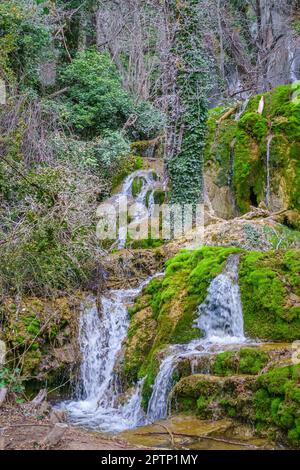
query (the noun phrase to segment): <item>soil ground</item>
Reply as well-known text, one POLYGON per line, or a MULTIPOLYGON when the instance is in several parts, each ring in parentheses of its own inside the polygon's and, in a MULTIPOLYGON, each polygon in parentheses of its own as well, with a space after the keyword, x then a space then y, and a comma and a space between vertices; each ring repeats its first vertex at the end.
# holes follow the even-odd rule
MULTIPOLYGON (((1 407, 0 414, 0 428, 4 429, 4 434, 5 450, 32 450, 41 448, 40 443, 53 426, 48 417, 44 417, 30 411, 25 406, 8 406, 1 407)), ((120 438, 112 437, 80 428, 69 426, 60 443, 52 448, 54 450, 122 450, 141 449, 143 447, 130 444, 120 438)))

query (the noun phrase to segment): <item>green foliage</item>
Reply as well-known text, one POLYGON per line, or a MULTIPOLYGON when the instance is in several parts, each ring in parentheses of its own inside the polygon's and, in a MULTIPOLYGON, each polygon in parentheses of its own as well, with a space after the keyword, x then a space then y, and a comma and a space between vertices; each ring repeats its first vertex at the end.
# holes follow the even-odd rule
POLYGON ((17 368, 13 370, 4 367, 0 369, 0 389, 4 387, 6 387, 7 388, 9 392, 13 393, 18 394, 22 393, 24 391, 24 387, 22 383, 22 379, 20 375, 20 369, 17 368))
POLYGON ((49 27, 44 22, 41 8, 31 5, 25 4, 20 0, 3 0, 0 6, 0 65, 5 75, 7 82, 12 83, 18 80, 20 84, 32 87, 37 86, 39 81, 38 74, 38 65, 50 51, 51 36, 49 27))
POLYGON ((10 208, 10 218, 6 219, 1 226, 0 235, 1 240, 7 240, 2 247, 0 255, 0 280, 2 292, 30 292, 43 294, 75 287, 81 285, 86 281, 95 265, 96 242, 94 238, 95 224, 95 216, 97 204, 97 193, 93 191, 96 184, 101 192, 101 184, 98 179, 87 172, 84 177, 71 167, 57 167, 42 166, 27 170, 21 161, 19 165, 15 160, 13 168, 17 168, 20 173, 14 171, 4 163, 0 165, 0 175, 1 190, 6 202, 10 208), (9 239, 7 235, 15 225, 13 240, 9 239), (7 182, 10 190, 5 190, 7 182), (65 211, 66 203, 69 211, 65 211), (84 211, 81 204, 85 204, 84 211), (84 184, 84 195, 82 190, 84 184), (93 197, 89 195, 90 190, 93 197))
POLYGON ((62 85, 69 87, 67 95, 65 119, 69 121, 80 134, 92 137, 108 129, 113 130, 117 130, 123 125, 130 110, 130 102, 129 97, 121 85, 121 80, 115 67, 108 54, 100 54, 95 50, 90 50, 78 54, 71 64, 63 70, 61 78, 62 85))

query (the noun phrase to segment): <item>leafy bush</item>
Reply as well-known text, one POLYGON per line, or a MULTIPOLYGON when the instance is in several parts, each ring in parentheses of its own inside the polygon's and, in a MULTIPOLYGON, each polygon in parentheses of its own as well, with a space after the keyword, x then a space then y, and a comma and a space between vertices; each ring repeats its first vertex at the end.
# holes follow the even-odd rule
POLYGON ((50 47, 51 40, 50 31, 44 20, 42 7, 35 6, 29 7, 19 0, 3 0, 0 5, 0 65, 3 69, 5 74, 5 79, 10 82, 16 80, 32 87, 38 84, 38 66, 40 61, 44 60, 47 54, 51 54, 50 47))
POLYGON ((142 102, 136 104, 133 99, 122 87, 121 78, 109 55, 105 53, 101 54, 93 49, 78 54, 71 64, 64 69, 61 74, 61 80, 62 86, 68 86, 67 96, 63 116, 74 128, 79 135, 87 138, 91 138, 101 135, 106 131, 116 131, 121 129, 127 121, 129 117, 133 117, 132 124, 129 128, 129 136, 136 138, 149 138, 155 136, 162 127, 163 121, 161 114, 148 103, 142 102))
POLYGON ((75 130, 81 135, 88 137, 93 137, 108 129, 115 130, 119 129, 126 121, 126 117, 130 112, 131 103, 128 95, 122 87, 120 78, 115 67, 108 54, 100 54, 95 50, 89 50, 78 54, 71 64, 64 69, 61 75, 62 86, 69 86, 67 97, 65 118, 73 125, 75 130))
POLYGON ((22 380, 20 376, 20 369, 16 369, 12 370, 5 367, 1 369, 0 370, 0 389, 4 387, 8 388, 8 392, 19 393, 23 392, 24 388, 22 384, 22 380))

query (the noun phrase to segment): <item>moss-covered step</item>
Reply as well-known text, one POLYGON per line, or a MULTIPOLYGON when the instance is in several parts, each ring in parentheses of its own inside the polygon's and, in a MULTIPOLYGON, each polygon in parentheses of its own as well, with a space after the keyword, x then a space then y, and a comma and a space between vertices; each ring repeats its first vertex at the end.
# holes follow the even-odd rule
POLYGON ((269 150, 270 195, 269 208, 274 211, 284 209, 300 209, 300 100, 295 98, 300 86, 300 81, 298 85, 289 85, 281 86, 261 95, 251 98, 242 114, 238 116, 238 107, 229 114, 225 108, 218 108, 211 110, 208 122, 208 130, 205 154, 205 165, 206 185, 210 201, 217 214, 222 217, 232 217, 238 212, 243 213, 248 212, 251 205, 258 205, 262 202, 266 202, 267 172, 267 155, 269 150), (263 98, 264 108, 262 113, 258 112, 259 104, 263 98))
POLYGON ((223 345, 225 351, 218 353, 209 353, 198 356, 193 356, 183 359, 179 362, 173 377, 174 382, 185 376, 193 374, 211 374, 221 376, 227 376, 243 374, 248 375, 255 375, 272 367, 281 365, 282 366, 291 364, 293 355, 295 351, 290 343, 268 343, 252 344, 237 347, 233 345, 223 345))
MULTIPOLYGON (((206 374, 195 374, 190 376, 182 378, 174 387, 170 396, 171 408, 177 412, 192 412, 205 419, 218 419, 223 415, 227 415, 233 418, 237 413, 237 409, 243 408, 247 409, 251 394, 252 387, 256 379, 253 375, 233 375, 229 377, 223 377, 206 374), (233 408, 230 411, 229 407, 233 408)), ((247 411, 243 411, 244 416, 247 411)))
POLYGON ((223 377, 199 374, 182 378, 174 387, 171 394, 171 406, 173 411, 191 413, 204 419, 217 419, 229 417, 255 424, 257 432, 261 434, 294 446, 300 446, 300 365, 292 364, 285 367, 276 367, 257 376, 234 375, 229 377, 223 377))

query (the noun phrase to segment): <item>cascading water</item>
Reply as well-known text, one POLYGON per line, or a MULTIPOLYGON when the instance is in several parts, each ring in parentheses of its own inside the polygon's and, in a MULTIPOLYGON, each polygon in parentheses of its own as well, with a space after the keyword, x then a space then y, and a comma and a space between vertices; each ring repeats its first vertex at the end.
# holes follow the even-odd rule
POLYGON ((167 351, 167 355, 162 362, 153 387, 153 391, 149 403, 147 413, 147 420, 152 421, 166 417, 168 409, 168 397, 172 387, 172 377, 177 365, 179 361, 186 357, 196 356, 206 354, 219 347, 219 352, 225 344, 241 344, 246 341, 243 330, 243 318, 238 279, 239 254, 229 255, 225 268, 222 273, 215 278, 210 284, 206 300, 198 308, 199 316, 195 323, 195 327, 197 327, 203 331, 205 335, 203 339, 193 341, 186 345, 179 345, 173 346, 167 351))
POLYGON ((266 162, 266 204, 269 209, 270 203, 271 183, 270 180, 270 158, 271 146, 273 138, 272 134, 271 133, 268 137, 267 142, 266 162))
MULTIPOLYGON (((138 170, 127 177, 117 197, 118 204, 122 198, 126 197, 131 205, 131 224, 142 223, 144 219, 147 219, 152 213, 154 202, 154 192, 159 186, 159 182, 153 170, 138 170), (139 178, 142 183, 141 188, 138 194, 134 196, 132 189, 135 178, 139 178)), ((127 222, 125 226, 120 226, 119 229, 118 248, 122 248, 125 246, 127 234, 127 222)))
POLYGON ((71 422, 107 431, 119 431, 137 426, 141 422, 142 412, 139 403, 139 399, 142 382, 138 383, 134 392, 127 402, 122 405, 118 403, 119 393, 116 377, 114 370, 123 342, 126 336, 129 322, 127 308, 150 280, 162 274, 157 274, 141 284, 138 288, 125 290, 111 290, 109 295, 101 298, 100 318, 95 300, 91 300, 82 312, 80 324, 79 338, 82 354, 81 377, 82 399, 65 403, 62 405, 67 411, 71 422))
POLYGON ((238 276, 239 254, 229 255, 225 268, 223 272, 212 281, 208 289, 208 294, 204 303, 198 307, 200 315, 195 323, 197 327, 205 332, 205 342, 210 344, 213 343, 225 343, 225 344, 244 341, 245 339, 243 329, 243 318, 239 287, 238 282, 238 276))

